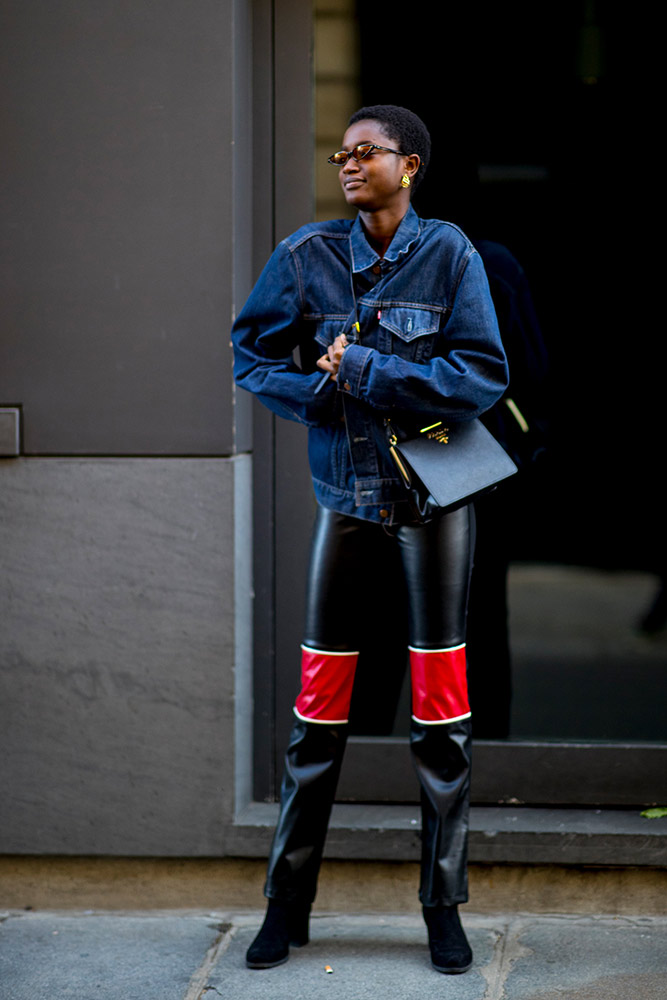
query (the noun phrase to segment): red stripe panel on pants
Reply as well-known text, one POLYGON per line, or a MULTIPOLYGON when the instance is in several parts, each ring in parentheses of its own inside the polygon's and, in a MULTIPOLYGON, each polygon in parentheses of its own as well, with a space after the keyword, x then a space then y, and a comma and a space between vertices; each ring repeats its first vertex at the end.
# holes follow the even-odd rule
POLYGON ((301 690, 296 700, 294 711, 298 717, 308 722, 317 722, 329 724, 339 724, 348 722, 355 673, 359 652, 337 652, 318 650, 302 645, 301 676, 301 690))
POLYGON ((412 694, 412 711, 415 721, 425 724, 434 724, 458 721, 470 716, 467 688, 465 644, 446 649, 428 650, 409 648, 410 655, 412 694))

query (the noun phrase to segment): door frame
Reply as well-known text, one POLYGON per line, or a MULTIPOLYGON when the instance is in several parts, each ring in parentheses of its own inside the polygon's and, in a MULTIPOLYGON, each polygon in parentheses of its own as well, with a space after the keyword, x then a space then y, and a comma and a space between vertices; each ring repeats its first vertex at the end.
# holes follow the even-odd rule
MULTIPOLYGON (((299 658, 309 540, 314 503, 306 454, 306 429, 276 417, 255 401, 254 408, 254 712, 254 800, 275 802, 299 677, 299 658)), ((253 0, 253 272, 256 277, 278 241, 314 216, 313 172, 303 164, 308 148, 314 148, 312 51, 312 4, 307 0, 278 3, 273 0, 253 0)), ((472 798, 478 804, 630 806, 667 802, 667 746, 654 744, 476 740, 472 798)), ((417 799, 417 787, 405 739, 389 737, 350 737, 337 798, 349 802, 411 802, 417 799)))

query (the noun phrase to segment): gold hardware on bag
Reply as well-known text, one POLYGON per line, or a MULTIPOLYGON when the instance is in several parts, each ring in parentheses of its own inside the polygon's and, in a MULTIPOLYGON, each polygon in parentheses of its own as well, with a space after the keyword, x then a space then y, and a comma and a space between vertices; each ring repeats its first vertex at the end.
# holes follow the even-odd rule
POLYGON ((443 445, 449 443, 449 428, 442 426, 442 421, 440 421, 421 429, 419 433, 426 434, 427 439, 436 440, 443 445))
POLYGON ((389 450, 403 480, 405 487, 409 489, 411 486, 411 478, 408 470, 395 447, 398 442, 396 435, 392 432, 389 438, 389 450))
POLYGON ((442 444, 449 444, 449 428, 443 428, 439 430, 429 431, 426 435, 428 439, 436 440, 442 444))
POLYGON ((523 433, 527 433, 529 430, 529 426, 525 418, 514 401, 510 398, 505 398, 504 402, 512 414, 523 433))

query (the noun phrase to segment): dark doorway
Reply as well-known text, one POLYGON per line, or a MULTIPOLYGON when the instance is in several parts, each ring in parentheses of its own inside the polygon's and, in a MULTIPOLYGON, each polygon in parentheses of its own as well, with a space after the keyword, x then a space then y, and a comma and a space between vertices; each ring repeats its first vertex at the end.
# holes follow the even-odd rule
POLYGON ((650 56, 644 55, 646 24, 618 6, 587 0, 563 4, 516 1, 509 3, 440 4, 408 17, 402 4, 358 5, 361 42, 362 95, 364 103, 395 103, 410 107, 423 117, 433 134, 433 156, 417 205, 421 215, 455 221, 470 235, 507 245, 527 274, 551 358, 553 404, 549 475, 516 543, 515 557, 619 568, 663 569, 665 556, 663 517, 655 497, 656 465, 660 462, 664 408, 658 404, 661 369, 656 284, 651 283, 650 240, 656 201, 655 173, 648 164, 646 136, 658 98, 652 89, 650 56))
MULTIPOLYGON (((582 0, 575 3, 443 4, 408 18, 402 4, 358 4, 363 104, 397 103, 421 114, 433 136, 433 158, 415 204, 421 215, 457 222, 477 245, 490 240, 510 250, 527 276, 549 359, 549 381, 544 385, 545 449, 542 461, 509 488, 493 527, 509 534, 513 699, 505 730, 489 726, 489 737, 509 736, 513 744, 495 751, 519 763, 528 743, 603 744, 629 754, 633 744, 667 743, 663 706, 667 698, 667 637, 655 615, 650 629, 645 621, 666 577, 664 520, 656 489, 664 420, 660 399, 661 357, 658 329, 657 290, 645 252, 657 189, 647 162, 645 134, 656 99, 645 51, 644 27, 609 5, 582 0)), ((481 738, 503 695, 499 685, 477 713, 481 738)), ((409 697, 405 689, 392 735, 404 734, 409 697)), ((588 785, 581 800, 602 801, 604 794, 588 785)), ((477 652, 469 635, 472 673, 477 652)), ((480 767, 494 762, 482 753, 480 767)), ((473 696, 482 697, 472 676, 473 696)))
MULTIPOLYGON (((640 625, 665 572, 665 535, 655 480, 662 454, 661 363, 655 274, 648 247, 657 185, 647 166, 644 137, 655 98, 649 70, 642 60, 645 25, 592 0, 573 3, 443 4, 412 11, 391 0, 383 4, 358 3, 362 103, 399 103, 421 114, 433 134, 433 158, 416 207, 421 214, 455 221, 474 239, 491 240, 508 248, 526 272, 549 355, 549 435, 546 459, 512 499, 510 606, 512 602, 514 699, 509 739, 481 742, 476 756, 475 801, 629 804, 655 800, 664 788, 666 631, 643 632, 640 625), (588 774, 587 781, 572 781, 575 772, 588 774)), ((373 734, 361 725, 350 742, 339 793, 344 800, 404 801, 417 795, 403 738, 410 702, 404 685, 395 723, 385 718, 373 734)), ((287 477, 276 482, 276 518, 284 504, 288 529, 277 527, 276 573, 295 579, 295 551, 304 559, 312 504, 303 468, 297 490, 287 477)), ((291 720, 291 704, 298 683, 296 657, 300 626, 292 585, 289 616, 276 616, 276 758, 278 766, 291 720)), ((396 699, 387 691, 388 719, 396 699)), ((392 665, 393 685, 400 674, 399 663, 392 665)))

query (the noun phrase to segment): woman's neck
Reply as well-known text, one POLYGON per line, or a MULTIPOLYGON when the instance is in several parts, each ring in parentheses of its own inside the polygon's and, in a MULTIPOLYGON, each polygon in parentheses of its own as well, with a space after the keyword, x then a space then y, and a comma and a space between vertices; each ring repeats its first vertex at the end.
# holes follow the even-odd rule
POLYGON ((391 208, 382 209, 376 212, 360 211, 361 221, 368 241, 380 257, 384 256, 399 226, 409 207, 409 205, 398 210, 391 208))

